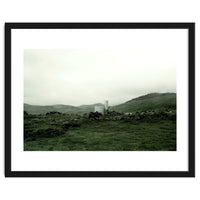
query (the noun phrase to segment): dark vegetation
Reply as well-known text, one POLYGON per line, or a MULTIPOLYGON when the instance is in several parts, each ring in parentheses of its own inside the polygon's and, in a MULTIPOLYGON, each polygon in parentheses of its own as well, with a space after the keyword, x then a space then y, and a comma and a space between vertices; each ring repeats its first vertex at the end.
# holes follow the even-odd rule
POLYGON ((103 115, 100 113, 89 112, 81 113, 62 113, 58 111, 50 111, 43 114, 28 114, 27 110, 24 113, 24 150, 31 151, 95 151, 176 151, 176 96, 170 94, 166 95, 158 95, 146 96, 124 103, 130 108, 122 107, 123 104, 113 107, 103 115), (157 103, 155 109, 151 107, 156 105, 151 102, 157 102, 160 97, 160 103, 157 103), (124 111, 115 111, 115 110, 124 108, 124 111), (136 108, 135 103, 137 104, 137 109, 134 110, 132 107, 136 108))

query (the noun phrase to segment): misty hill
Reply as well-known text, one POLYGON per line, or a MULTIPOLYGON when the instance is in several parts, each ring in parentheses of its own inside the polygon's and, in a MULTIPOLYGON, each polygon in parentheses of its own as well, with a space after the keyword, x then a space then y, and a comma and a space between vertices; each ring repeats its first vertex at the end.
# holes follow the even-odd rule
POLYGON ((119 105, 111 107, 110 110, 113 110, 119 112, 137 112, 149 110, 155 110, 159 111, 166 110, 176 110, 176 93, 153 93, 149 94, 142 96, 136 98, 119 105))
MULTIPOLYGON (((176 110, 176 93, 151 93, 146 95, 138 97, 124 103, 120 104, 119 105, 110 107, 110 111, 111 110, 119 112, 137 112, 149 110, 155 110, 159 111, 166 110, 176 110)), ((73 114, 82 113, 87 113, 92 112, 94 111, 94 107, 98 105, 104 105, 100 103, 96 103, 98 104, 86 105, 76 106, 57 104, 59 105, 44 106, 34 105, 24 104, 24 110, 28 112, 30 114, 46 114, 44 113, 55 111, 63 113, 75 113, 73 114)))
POLYGON ((96 103, 98 104, 87 105, 83 105, 76 107, 77 106, 66 105, 62 105, 62 104, 46 106, 34 105, 24 104, 24 110, 28 112, 30 114, 46 114, 44 113, 55 111, 63 113, 86 113, 93 112, 96 105, 102 105, 104 104, 96 103))

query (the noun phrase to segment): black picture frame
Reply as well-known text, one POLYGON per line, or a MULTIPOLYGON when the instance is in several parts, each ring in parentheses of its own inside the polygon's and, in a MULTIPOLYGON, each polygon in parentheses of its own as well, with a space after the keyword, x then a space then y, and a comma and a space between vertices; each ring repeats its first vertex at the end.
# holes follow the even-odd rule
POLYGON ((195 177, 195 23, 5 23, 5 177, 195 177), (188 100, 189 104, 188 121, 189 126, 188 133, 188 171, 12 171, 11 168, 11 119, 11 80, 11 42, 11 33, 13 29, 184 29, 188 30, 188 42, 189 40, 188 49, 188 56, 189 60, 188 63, 188 91, 188 100))

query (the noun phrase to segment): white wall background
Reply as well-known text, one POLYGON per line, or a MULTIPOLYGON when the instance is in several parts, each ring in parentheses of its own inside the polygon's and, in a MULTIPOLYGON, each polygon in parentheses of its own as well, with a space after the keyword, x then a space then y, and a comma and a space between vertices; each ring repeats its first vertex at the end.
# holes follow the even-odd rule
MULTIPOLYGON (((200 43, 198 36, 200 32, 200 26, 199 28, 200 18, 198 0, 170 0, 166 1, 152 0, 151 1, 145 0, 136 1, 130 0, 116 1, 118 0, 104 0, 100 1, 84 0, 85 1, 77 0, 70 1, 64 0, 51 1, 49 0, 34 0, 29 1, 21 0, 16 1, 12 0, 3 0, 0 2, 1 46, 0 50, 1 70, 1 93, 3 96, 4 88, 4 24, 6 22, 196 22, 196 102, 200 102, 200 92, 198 92, 200 84, 198 64, 199 62, 198 58, 200 43)), ((200 194, 199 190, 200 184, 200 138, 198 134, 200 127, 197 123, 196 132, 196 178, 4 178, 4 110, 3 97, 1 100, 1 116, 2 120, 0 125, 2 132, 0 140, 1 141, 0 166, 0 198, 4 200, 17 199, 23 200, 27 199, 31 200, 56 199, 85 199, 89 200, 120 199, 152 199, 156 200, 191 199, 200 199, 200 194)), ((196 106, 196 123, 200 118, 199 112, 200 108, 198 103, 196 106)))

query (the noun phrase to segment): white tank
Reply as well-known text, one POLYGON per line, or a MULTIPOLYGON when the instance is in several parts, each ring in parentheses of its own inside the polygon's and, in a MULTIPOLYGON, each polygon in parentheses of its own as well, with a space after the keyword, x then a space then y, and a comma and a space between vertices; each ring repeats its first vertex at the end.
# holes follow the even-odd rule
POLYGON ((94 112, 98 112, 104 114, 104 106, 95 106, 94 108, 94 112))
POLYGON ((108 100, 105 100, 104 105, 105 103, 105 110, 108 110, 108 100))

